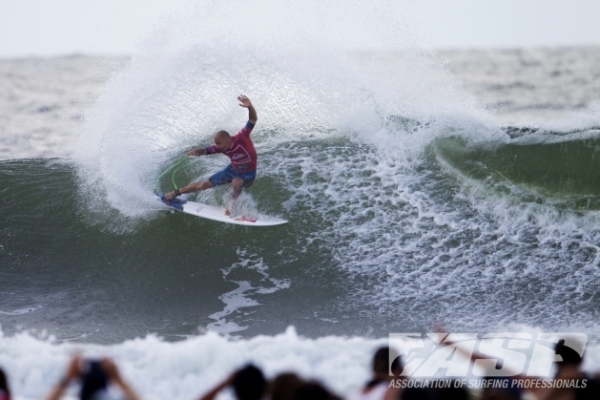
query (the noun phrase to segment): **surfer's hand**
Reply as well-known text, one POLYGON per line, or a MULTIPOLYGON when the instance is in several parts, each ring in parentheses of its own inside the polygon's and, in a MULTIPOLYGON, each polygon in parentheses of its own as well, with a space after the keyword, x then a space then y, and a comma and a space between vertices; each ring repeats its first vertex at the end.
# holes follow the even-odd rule
POLYGON ((196 148, 198 149, 194 149, 187 152, 186 153, 187 156, 199 156, 206 155, 206 149, 202 148, 196 148))
POLYGON ((252 104, 250 100, 247 96, 243 95, 241 95, 237 98, 239 102, 240 100, 240 106, 247 108, 252 107, 252 104))

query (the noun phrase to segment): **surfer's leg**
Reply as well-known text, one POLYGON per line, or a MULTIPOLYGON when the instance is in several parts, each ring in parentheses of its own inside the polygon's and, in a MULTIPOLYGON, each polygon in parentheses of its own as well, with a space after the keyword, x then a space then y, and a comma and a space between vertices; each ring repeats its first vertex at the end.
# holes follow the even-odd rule
POLYGON ((232 198, 235 200, 241 193, 242 189, 244 186, 244 181, 241 177, 237 177, 232 180, 231 185, 232 183, 232 198))
POLYGON ((242 174, 238 174, 232 181, 232 186, 233 192, 232 196, 234 200, 240 195, 243 188, 247 188, 251 186, 254 180, 256 175, 256 170, 251 172, 242 174))
MULTIPOLYGON (((243 188, 247 188, 251 186, 254 180, 255 176, 255 171, 246 174, 242 174, 233 178, 231 182, 232 186, 232 202, 230 206, 232 208, 241 193, 243 188)), ((231 215, 229 208, 226 212, 226 215, 231 215)))
POLYGON ((206 180, 206 181, 195 183, 190 184, 181 189, 181 193, 185 193, 201 191, 208 189, 213 187, 213 186, 210 180, 206 180))
MULTIPOLYGON (((205 190, 210 188, 214 186, 209 180, 201 182, 189 184, 179 190, 180 194, 190 193, 205 190)), ((165 200, 170 201, 177 196, 176 192, 172 191, 165 194, 165 200)))
POLYGON ((232 188, 232 201, 227 207, 225 213, 225 215, 232 215, 232 210, 237 198, 241 193, 242 189, 244 186, 244 181, 243 179, 239 177, 235 177, 231 182, 232 188))

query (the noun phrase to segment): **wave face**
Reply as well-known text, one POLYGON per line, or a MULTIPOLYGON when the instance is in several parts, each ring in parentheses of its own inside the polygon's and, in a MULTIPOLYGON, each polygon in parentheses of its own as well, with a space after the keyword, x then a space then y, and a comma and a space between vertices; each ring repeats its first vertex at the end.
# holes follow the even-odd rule
MULTIPOLYGON (((398 20, 391 4, 352 2, 341 7, 327 1, 274 4, 259 2, 210 3, 186 19, 167 20, 150 35, 125 69, 108 81, 99 100, 86 110, 82 129, 67 158, 16 158, 0 161, 0 323, 6 336, 0 339, 0 347, 14 339, 30 343, 21 330, 45 331, 59 341, 91 342, 85 349, 113 350, 111 346, 136 346, 125 340, 153 333, 165 338, 163 345, 183 354, 186 345, 168 344, 188 337, 209 344, 218 337, 208 331, 243 337, 242 348, 257 335, 276 335, 292 324, 304 337, 342 336, 383 337, 392 332, 422 332, 441 320, 454 332, 483 332, 529 328, 597 333, 600 304, 597 292, 600 232, 598 163, 600 112, 578 85, 573 102, 561 99, 562 118, 532 124, 522 113, 539 118, 548 89, 508 82, 490 84, 486 93, 497 92, 516 101, 494 115, 492 102, 481 105, 435 56, 420 49, 410 33, 410 19, 398 20), (246 122, 247 114, 234 100, 243 92, 255 103, 260 120, 252 134, 259 156, 258 178, 241 199, 244 208, 290 220, 288 225, 265 229, 230 226, 181 214, 167 215, 152 193, 155 187, 163 191, 208 177, 228 163, 223 156, 191 158, 174 173, 156 179, 189 148, 210 144, 215 130, 237 131, 246 122), (497 122, 520 118, 528 122, 507 125, 497 122)), ((226 203, 229 188, 223 187, 189 197, 213 204, 226 203)), ((600 75, 581 67, 591 88, 599 82, 600 75)), ((515 71, 536 67, 518 53, 515 71)), ((327 345, 316 339, 310 350, 325 355, 327 345)), ((487 58, 500 65, 508 53, 501 52, 487 58)), ((152 337, 140 340, 144 352, 154 345, 152 337)), ((224 342, 221 348, 232 352, 238 342, 224 342)), ((164 393, 181 397, 171 385, 164 393)), ((561 65, 559 54, 547 56, 561 65)), ((267 343, 277 343, 277 336, 268 336, 267 343)))

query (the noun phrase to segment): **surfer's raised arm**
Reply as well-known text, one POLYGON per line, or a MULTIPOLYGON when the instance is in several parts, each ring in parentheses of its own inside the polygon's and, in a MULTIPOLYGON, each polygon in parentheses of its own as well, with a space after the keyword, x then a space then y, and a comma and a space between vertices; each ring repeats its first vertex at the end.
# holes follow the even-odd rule
POLYGON ((252 103, 248 97, 244 95, 240 95, 238 98, 241 107, 248 108, 249 112, 249 122, 253 124, 256 124, 257 120, 257 114, 255 109, 252 104, 252 103))
MULTIPOLYGON (((191 150, 185 153, 188 156, 200 156, 209 154, 222 153, 229 149, 229 134, 225 131, 219 131, 215 136, 215 145, 210 146, 207 148, 199 148, 191 150)), ((257 113, 250 99, 246 95, 241 95, 237 97, 241 107, 247 108, 249 112, 249 116, 248 121, 253 125, 248 130, 247 135, 249 133, 257 121, 257 113)))

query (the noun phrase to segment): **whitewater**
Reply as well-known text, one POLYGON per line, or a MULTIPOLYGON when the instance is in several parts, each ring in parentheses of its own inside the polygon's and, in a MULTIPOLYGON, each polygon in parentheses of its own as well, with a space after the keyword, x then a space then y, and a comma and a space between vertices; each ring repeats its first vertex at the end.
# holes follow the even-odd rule
MULTIPOLYGON (((437 322, 454 332, 579 332, 589 336, 585 369, 600 369, 598 341, 600 236, 600 157, 600 48, 578 48, 433 51, 422 46, 409 13, 401 17, 389 2, 348 6, 311 2, 206 3, 192 15, 165 19, 131 57, 67 57, 0 60, 0 194, 0 365, 8 371, 17 399, 40 398, 59 377, 69 355, 78 350, 92 356, 111 355, 144 398, 194 398, 248 360, 262 366, 269 377, 288 370, 321 380, 343 396, 367 380, 372 350, 385 343, 389 333, 429 332, 437 322), (257 212, 289 219, 289 225, 263 230, 228 226, 179 214, 167 216, 152 193, 158 175, 191 148, 210 144, 215 130, 238 131, 245 123, 248 113, 235 102, 241 92, 251 97, 260 118, 252 136, 260 158, 256 183, 242 197, 243 204, 257 212)), ((190 158, 173 178, 178 186, 204 179, 227 164, 225 157, 190 158)), ((227 187, 192 195, 190 199, 220 205, 227 200, 227 187)), ((172 190, 171 177, 159 181, 161 190, 172 190)))

